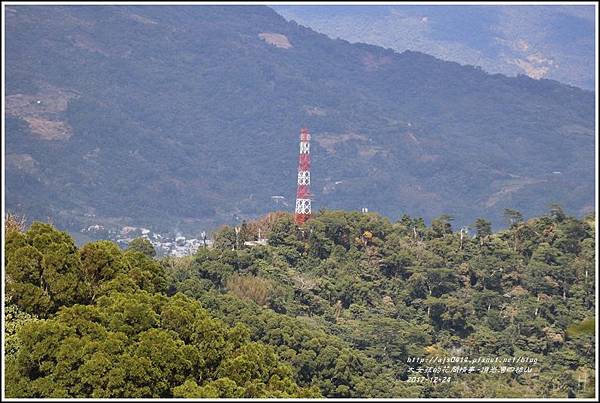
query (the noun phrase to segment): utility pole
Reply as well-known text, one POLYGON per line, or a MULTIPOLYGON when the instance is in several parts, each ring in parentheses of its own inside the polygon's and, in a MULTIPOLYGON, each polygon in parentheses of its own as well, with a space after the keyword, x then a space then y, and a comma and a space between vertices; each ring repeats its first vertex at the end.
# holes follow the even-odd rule
POLYGON ((235 250, 239 249, 239 239, 240 227, 238 226, 234 228, 236 236, 236 239, 235 244, 233 250, 235 250))

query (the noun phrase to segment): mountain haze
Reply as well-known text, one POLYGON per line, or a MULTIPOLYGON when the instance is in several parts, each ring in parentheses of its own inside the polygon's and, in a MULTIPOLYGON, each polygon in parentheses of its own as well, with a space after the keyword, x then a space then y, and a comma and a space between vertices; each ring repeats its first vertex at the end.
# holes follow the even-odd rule
POLYGON ((259 215, 274 209, 294 209, 299 129, 307 126, 312 134, 314 208, 359 209, 364 206, 396 219, 404 213, 429 219, 444 213, 453 216, 455 225, 470 224, 481 215, 501 226, 504 208, 518 209, 526 216, 543 213, 553 201, 562 204, 568 212, 578 216, 594 209, 594 93, 554 81, 486 74, 480 69, 443 61, 418 52, 396 53, 390 49, 335 40, 287 20, 264 6, 6 6, 6 208, 33 219, 50 217, 57 226, 77 229, 89 224, 142 225, 158 229, 195 231, 259 215), (274 203, 272 196, 284 196, 287 205, 274 203))
POLYGON ((508 4, 450 4, 446 5, 436 4, 404 4, 369 6, 345 5, 276 5, 272 6, 280 15, 334 38, 338 37, 354 42, 362 42, 394 49, 399 52, 406 50, 420 51, 445 60, 479 66, 489 73, 501 73, 510 76, 524 74, 534 78, 546 78, 593 90, 595 86, 595 29, 596 9, 592 3, 575 5, 571 4, 532 4, 515 6, 508 4))

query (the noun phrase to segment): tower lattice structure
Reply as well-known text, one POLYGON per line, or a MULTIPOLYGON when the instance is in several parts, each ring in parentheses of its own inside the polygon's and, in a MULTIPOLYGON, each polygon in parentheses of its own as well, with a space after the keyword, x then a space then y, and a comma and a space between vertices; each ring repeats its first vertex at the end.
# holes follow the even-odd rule
POLYGON ((298 172, 297 185, 297 192, 295 214, 295 221, 296 225, 301 226, 310 218, 311 212, 310 174, 310 134, 307 128, 302 128, 300 135, 300 146, 298 172))

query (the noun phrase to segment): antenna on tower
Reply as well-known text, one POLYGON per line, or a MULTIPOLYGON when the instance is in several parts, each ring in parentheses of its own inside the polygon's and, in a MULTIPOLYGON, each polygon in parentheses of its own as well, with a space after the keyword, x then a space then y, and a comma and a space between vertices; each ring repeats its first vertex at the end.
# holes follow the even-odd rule
POLYGON ((296 205, 295 212, 295 221, 296 225, 301 226, 310 218, 311 212, 310 175, 310 135, 308 129, 302 127, 300 135, 300 146, 298 172, 296 205))

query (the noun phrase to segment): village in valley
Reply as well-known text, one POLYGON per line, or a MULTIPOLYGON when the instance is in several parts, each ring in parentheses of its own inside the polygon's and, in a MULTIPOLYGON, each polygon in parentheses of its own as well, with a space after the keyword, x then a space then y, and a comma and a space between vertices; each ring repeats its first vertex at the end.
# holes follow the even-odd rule
MULTIPOLYGON (((88 237, 95 239, 104 239, 116 242, 122 249, 126 249, 133 240, 139 238, 148 240, 154 248, 158 257, 170 256, 179 257, 194 255, 201 247, 212 248, 213 243, 206 231, 202 231, 197 238, 188 238, 179 232, 169 233, 157 233, 143 227, 125 226, 119 229, 110 229, 100 224, 94 224, 80 230, 80 233, 84 234, 88 237)), ((252 241, 245 241, 244 245, 248 246, 265 245, 267 240, 262 238, 252 241)))
POLYGON ((194 255, 200 247, 212 247, 213 240, 207 238, 206 232, 202 232, 199 238, 187 238, 180 233, 174 234, 156 233, 147 228, 142 227, 124 226, 120 230, 112 229, 108 229, 99 224, 94 224, 79 231, 93 238, 106 239, 114 241, 123 249, 127 248, 130 242, 137 238, 147 239, 154 247, 158 256, 173 256, 177 257, 194 255))

